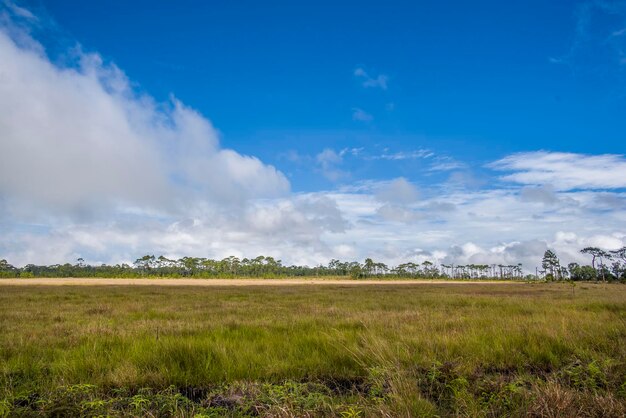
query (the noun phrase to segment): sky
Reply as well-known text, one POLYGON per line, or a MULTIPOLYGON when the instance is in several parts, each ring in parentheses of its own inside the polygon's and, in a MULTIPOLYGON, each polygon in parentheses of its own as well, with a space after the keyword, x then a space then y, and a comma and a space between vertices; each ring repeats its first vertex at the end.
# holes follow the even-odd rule
POLYGON ((0 0, 0 257, 16 265, 73 262, 80 257, 93 264, 131 262, 145 254, 218 258, 270 255, 288 264, 326 264, 330 259, 361 260, 368 257, 391 264, 416 262, 524 264, 525 271, 534 271, 546 249, 554 249, 564 263, 589 261, 578 251, 587 245, 613 249, 626 245, 626 1, 438 2, 434 1, 356 2, 152 1, 0 0))

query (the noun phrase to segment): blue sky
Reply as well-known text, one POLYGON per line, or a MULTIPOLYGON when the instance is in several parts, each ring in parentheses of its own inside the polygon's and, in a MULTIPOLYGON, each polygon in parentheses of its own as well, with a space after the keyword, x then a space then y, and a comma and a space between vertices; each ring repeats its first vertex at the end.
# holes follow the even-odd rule
POLYGON ((521 256, 528 264, 549 246, 562 250, 566 258, 579 260, 574 246, 592 243, 612 247, 624 244, 626 101, 626 1, 440 2, 326 2, 180 1, 175 3, 139 1, 4 1, 0 7, 6 49, 0 51, 0 68, 11 80, 1 104, 15 113, 0 128, 4 155, 17 165, 29 150, 66 147, 74 153, 55 151, 63 165, 42 163, 50 179, 33 174, 24 180, 7 171, 0 186, 0 230, 13 237, 0 245, 0 254, 23 262, 49 262, 80 256, 95 261, 133 260, 143 251, 210 256, 247 255, 268 251, 291 262, 317 263, 334 257, 415 258, 505 261, 521 256), (119 165, 120 179, 106 180, 96 168, 116 159, 117 154, 142 153, 142 161, 119 165), (42 236, 71 242, 56 253, 39 251, 33 242, 42 236), (91 185, 72 184, 66 167, 81 167, 91 185), (27 53, 34 58, 4 69, 2 61, 27 53), (35 126, 41 125, 41 143, 26 145, 35 126), (63 184, 58 195, 45 190, 54 177, 63 184), (93 123, 69 128, 77 113, 93 123), (61 88, 59 78, 71 79, 65 91, 49 92, 61 88), (25 93, 19 84, 42 87, 25 93), (132 181, 150 186, 138 193, 132 181), (11 71, 31 77, 13 80, 11 71), (103 230, 117 232, 109 238, 101 237, 103 230), (91 108, 89 97, 102 105, 91 108))
MULTIPOLYGON (((612 35, 624 26, 624 5, 616 5, 616 12, 586 2, 536 2, 513 4, 505 2, 391 2, 268 2, 177 2, 176 6, 143 2, 110 1, 104 2, 58 1, 34 3, 52 16, 70 39, 116 63, 139 88, 162 101, 172 94, 209 118, 222 134, 222 144, 276 165, 288 173, 294 190, 309 191, 326 186, 319 177, 282 159, 284 150, 313 156, 325 148, 363 148, 374 155, 387 148, 395 152, 426 148, 478 166, 508 153, 539 149, 587 153, 623 152, 626 100, 624 40, 612 35), (372 78, 386 77, 385 86, 363 87, 366 78, 354 75, 359 67, 372 78), (354 120, 355 108, 372 116, 370 121, 354 120)), ((423 164, 360 164, 351 168, 352 179, 389 178, 400 175, 419 182, 423 164)))

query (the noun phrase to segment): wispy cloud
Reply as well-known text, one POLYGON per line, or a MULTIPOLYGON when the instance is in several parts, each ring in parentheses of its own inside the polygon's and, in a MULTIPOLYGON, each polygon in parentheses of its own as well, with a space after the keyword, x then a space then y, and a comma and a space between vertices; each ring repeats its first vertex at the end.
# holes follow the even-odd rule
POLYGON ((418 149, 416 150, 407 151, 391 152, 386 151, 381 154, 370 156, 365 157, 366 159, 375 160, 388 160, 395 161, 404 160, 425 159, 430 158, 436 154, 430 150, 426 149, 418 149))
MULTIPOLYGON (((326 148, 316 155, 304 155, 292 150, 279 154, 279 158, 294 162, 308 162, 315 160, 318 164, 325 163, 329 163, 338 164, 343 162, 344 158, 357 159, 369 161, 383 160, 388 161, 417 160, 416 159, 434 159, 433 164, 442 164, 446 163, 453 164, 457 167, 463 167, 463 164, 454 160, 450 157, 442 156, 437 156, 433 151, 423 148, 412 150, 397 151, 393 152, 386 148, 381 152, 375 149, 369 150, 364 147, 346 147, 338 150, 330 148, 326 148)), ((441 170, 445 169, 442 166, 441 170)))
POLYGON ((560 190, 587 189, 615 189, 626 188, 626 160, 623 155, 613 154, 592 155, 556 152, 539 151, 513 154, 488 165, 488 167, 498 170, 514 172, 502 177, 503 180, 527 185, 551 185, 560 190))
POLYGON ((370 76, 363 68, 359 67, 360 68, 355 69, 354 74, 356 77, 362 80, 362 84, 364 87, 379 88, 383 90, 387 90, 389 77, 388 79, 388 75, 380 74, 374 77, 370 76))
POLYGON ((466 164, 463 163, 456 160, 451 157, 447 156, 436 156, 433 161, 428 171, 449 171, 462 169, 466 168, 466 164))
POLYGON ((342 149, 339 153, 340 156, 349 155, 356 157, 360 155, 364 150, 364 148, 362 147, 354 147, 352 148, 346 148, 342 149))
POLYGON ((33 21, 39 20, 33 13, 26 9, 17 5, 12 1, 8 0, 4 0, 0 6, 3 4, 10 12, 16 16, 33 21))
POLYGON ((602 68, 601 76, 606 77, 606 70, 612 67, 621 72, 620 64, 624 64, 624 56, 626 52, 626 2, 622 0, 611 1, 597 0, 590 0, 576 4, 574 16, 576 20, 571 43, 568 50, 560 55, 549 57, 549 63, 567 65, 574 71, 579 71, 592 73, 598 72, 598 68, 602 68))
POLYGON ((366 122, 370 122, 374 119, 372 115, 360 108, 353 108, 352 111, 352 116, 353 120, 357 121, 366 122))
POLYGON ((612 32, 611 36, 615 37, 619 37, 620 36, 626 35, 626 28, 623 28, 612 32))

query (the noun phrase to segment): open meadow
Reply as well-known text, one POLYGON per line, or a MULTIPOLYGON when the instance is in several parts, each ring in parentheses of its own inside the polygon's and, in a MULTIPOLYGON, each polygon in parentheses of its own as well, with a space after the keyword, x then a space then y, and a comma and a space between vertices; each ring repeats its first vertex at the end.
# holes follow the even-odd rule
POLYGON ((588 283, 575 285, 554 283, 414 284, 251 286, 159 286, 156 280, 154 286, 0 286, 0 416, 330 416, 353 417, 380 416, 623 416, 626 412, 626 286, 588 283))

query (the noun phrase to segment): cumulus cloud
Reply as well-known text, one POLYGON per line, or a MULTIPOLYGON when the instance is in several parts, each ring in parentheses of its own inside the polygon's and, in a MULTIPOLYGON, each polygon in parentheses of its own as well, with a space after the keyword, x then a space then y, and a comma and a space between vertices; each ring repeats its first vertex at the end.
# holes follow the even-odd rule
POLYGON ((558 190, 589 189, 617 189, 626 187, 626 160, 623 155, 613 154, 592 155, 556 152, 537 151, 513 154, 490 164, 489 167, 498 170, 514 172, 502 177, 503 180, 528 185, 551 185, 558 190))
POLYGON ((405 206, 387 203, 378 208, 376 213, 383 219, 387 221, 406 223, 406 224, 414 222, 420 219, 424 216, 420 213, 405 206))
POLYGON ((405 178, 401 177, 381 184, 376 192, 376 198, 383 202, 399 204, 407 204, 414 203, 418 198, 419 194, 417 188, 405 178))
POLYGON ((199 202, 215 204, 230 204, 253 198, 282 196, 289 192, 289 183, 283 174, 254 157, 242 155, 220 147, 218 134, 208 120, 176 99, 164 104, 155 103, 150 97, 136 95, 122 71, 112 64, 105 64, 99 55, 76 51, 75 65, 63 67, 53 64, 43 51, 43 47, 31 39, 30 46, 19 45, 0 27, 0 127, 0 193, 5 199, 26 202, 49 211, 64 213, 97 211, 104 206, 138 206, 170 211, 176 206, 199 202))
POLYGON ((470 170, 461 170, 457 171, 452 171, 448 177, 447 181, 445 184, 445 188, 456 189, 479 189, 487 184, 489 179, 488 179, 481 175, 477 174, 470 170))
POLYGON ((348 176, 347 172, 339 168, 343 161, 344 152, 337 153, 334 149, 326 148, 323 151, 316 155, 316 161, 323 175, 330 181, 337 181, 348 176))

